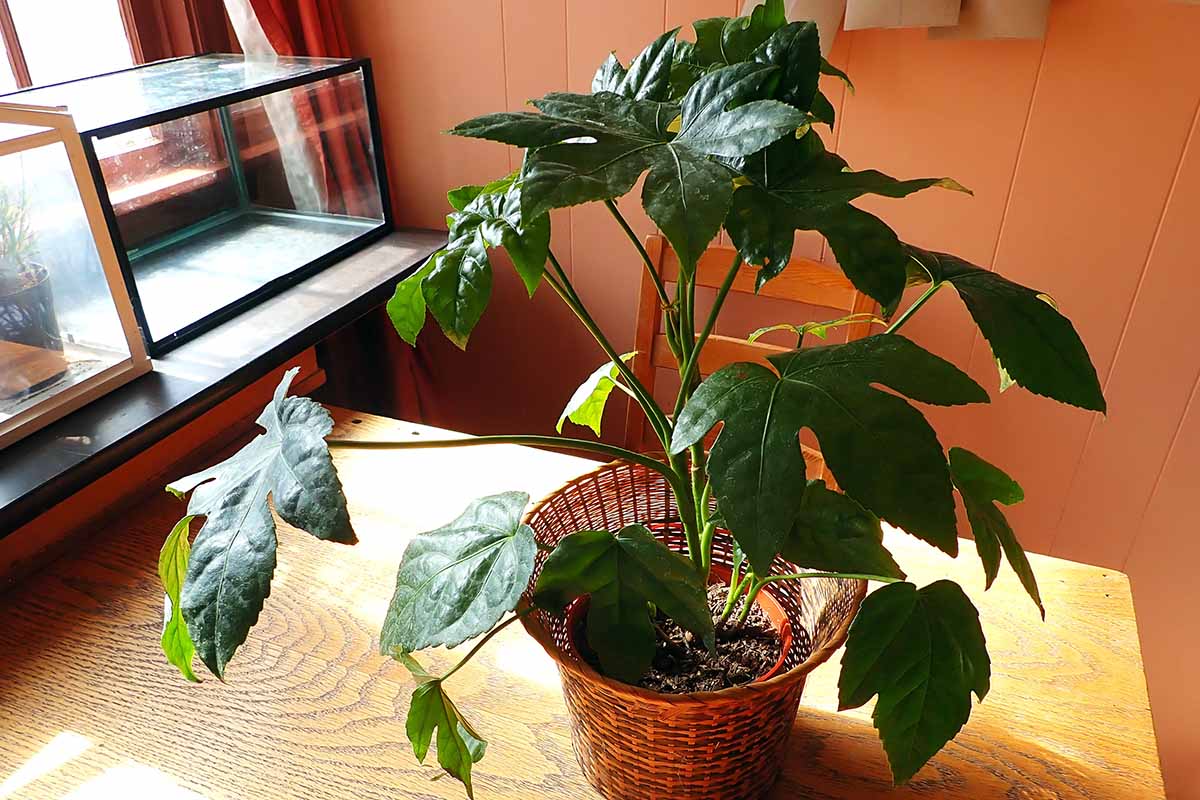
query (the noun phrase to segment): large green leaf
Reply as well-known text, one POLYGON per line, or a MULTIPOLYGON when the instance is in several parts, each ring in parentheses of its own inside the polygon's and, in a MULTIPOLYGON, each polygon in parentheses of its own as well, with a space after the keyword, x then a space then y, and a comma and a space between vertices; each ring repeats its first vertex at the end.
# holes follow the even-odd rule
POLYGON ((808 481, 795 522, 781 549, 782 556, 796 565, 824 571, 875 575, 903 579, 905 575, 883 544, 883 533, 879 519, 849 496, 829 489, 822 480, 808 481))
POLYGON ((217 677, 222 677, 226 665, 257 619, 269 590, 275 565, 276 531, 267 497, 283 520, 320 538, 349 544, 355 541, 344 496, 324 438, 334 426, 327 411, 309 398, 285 396, 299 368, 287 370, 271 401, 256 422, 266 431, 222 463, 173 483, 167 488, 179 495, 192 491, 187 514, 207 517, 193 544, 180 602, 189 633, 202 660, 217 677))
POLYGON ((899 180, 874 170, 851 172, 843 159, 826 150, 818 134, 811 130, 801 137, 783 137, 763 150, 743 158, 729 159, 729 166, 750 181, 735 192, 726 226, 744 261, 760 266, 759 285, 782 271, 790 259, 796 230, 816 230, 826 237, 841 268, 856 287, 888 308, 895 305, 903 291, 910 259, 893 231, 877 218, 848 204, 866 193, 899 198, 927 188, 936 187, 968 191, 948 177, 899 180))
MULTIPOLYGON (((619 372, 617 365, 612 362, 607 362, 596 369, 575 391, 557 421, 556 430, 561 434, 564 421, 569 420, 575 424, 589 426, 598 438, 601 434, 601 424, 608 397, 616 386, 619 372)), ((627 362, 637 354, 633 352, 621 355, 621 360, 627 362)))
POLYGON ((531 297, 542 279, 549 250, 550 222, 547 214, 528 216, 522 214, 520 184, 510 176, 483 186, 464 186, 450 191, 447 196, 455 211, 448 216, 449 240, 447 247, 434 254, 421 269, 401 282, 387 305, 389 317, 400 336, 413 346, 424 324, 427 307, 451 341, 463 349, 489 302, 493 278, 488 248, 504 247, 531 297))
POLYGON ((987 589, 991 586, 999 571, 1001 549, 1026 590, 1037 606, 1044 619, 1045 613, 1035 575, 1023 549, 1004 515, 995 503, 1011 505, 1024 500, 1024 493, 1019 484, 1002 471, 968 450, 955 447, 949 450, 949 462, 952 479, 963 501, 978 553, 984 565, 987 589))
POLYGON ((604 673, 630 683, 636 682, 649 667, 655 650, 655 636, 649 604, 653 603, 677 623, 712 644, 714 633, 703 580, 687 559, 667 548, 640 525, 623 527, 615 536, 607 531, 583 531, 564 538, 546 560, 535 587, 535 603, 557 613, 578 596, 590 595, 587 616, 588 642, 597 653, 604 673))
POLYGON ((499 141, 533 149, 527 156, 522 179, 522 201, 525 218, 533 218, 553 208, 618 197, 631 190, 640 176, 649 170, 642 192, 643 206, 676 250, 686 271, 691 268, 718 231, 725 216, 733 190, 731 173, 711 157, 733 157, 755 152, 802 124, 804 115, 782 102, 756 99, 777 68, 753 64, 742 64, 708 73, 691 87, 679 106, 624 97, 607 92, 594 95, 553 93, 533 103, 542 113, 511 112, 473 119, 453 129, 455 134, 499 141), (678 116, 679 133, 668 130, 678 116))
POLYGON ((675 454, 702 440, 719 421, 725 423, 710 452, 708 467, 718 504, 731 531, 758 572, 766 572, 797 517, 804 497, 805 467, 798 439, 802 427, 813 430, 825 459, 839 485, 856 500, 882 518, 954 555, 957 550, 953 496, 944 452, 924 416, 901 397, 875 388, 878 383, 920 402, 949 405, 988 401, 987 393, 954 366, 898 335, 876 335, 849 343, 803 349, 769 357, 778 374, 762 365, 736 362, 717 371, 701 384, 678 418, 670 447, 675 454))
POLYGON ((772 96, 802 111, 809 111, 817 92, 822 60, 817 27, 814 22, 792 22, 774 31, 768 39, 754 51, 751 57, 755 62, 780 67, 777 87, 772 96))
POLYGON ((193 518, 189 515, 184 517, 175 525, 162 546, 158 564, 158 573, 165 592, 164 605, 164 625, 160 640, 162 649, 169 663, 177 667, 188 681, 199 682, 192 669, 194 646, 188 633, 180 607, 180 594, 185 580, 190 554, 190 524, 193 518))
POLYGON ((594 75, 591 88, 593 93, 612 92, 629 98, 660 101, 669 99, 671 91, 670 76, 674 53, 676 28, 665 33, 650 44, 632 61, 627 71, 612 52, 594 75))
POLYGON ((737 18, 720 17, 705 19, 694 23, 697 39, 693 57, 695 63, 705 67, 733 64, 745 61, 777 30, 787 23, 785 6, 782 0, 768 0, 752 9, 751 14, 737 18))
POLYGON ((424 763, 435 730, 437 734, 437 757, 439 765, 450 775, 463 782, 468 797, 473 799, 472 766, 483 758, 487 744, 462 715, 444 690, 441 680, 426 677, 418 679, 418 685, 412 695, 406 722, 406 733, 413 747, 414 753, 419 762, 424 763))
POLYGON ((504 614, 514 609, 532 574, 536 548, 532 530, 520 521, 530 496, 519 492, 509 492, 474 500, 458 518, 446 526, 415 536, 406 548, 397 574, 396 585, 381 632, 381 651, 386 654, 415 651, 434 646, 453 647, 490 630, 504 614))
POLYGON ((989 689, 990 662, 977 611, 958 585, 948 581, 939 581, 919 589, 911 583, 893 583, 867 596, 849 631, 839 684, 839 708, 858 708, 878 694, 873 714, 897 786, 907 781, 964 726, 970 714, 972 692, 982 701, 989 689))
POLYGON ((1002 369, 1014 382, 1032 392, 1069 404, 1095 411, 1106 412, 1106 405, 1096 371, 1083 344, 1071 323, 1045 294, 1013 282, 994 272, 980 268, 955 256, 906 246, 912 257, 918 261, 935 281, 944 281, 953 285, 989 344, 1002 369))

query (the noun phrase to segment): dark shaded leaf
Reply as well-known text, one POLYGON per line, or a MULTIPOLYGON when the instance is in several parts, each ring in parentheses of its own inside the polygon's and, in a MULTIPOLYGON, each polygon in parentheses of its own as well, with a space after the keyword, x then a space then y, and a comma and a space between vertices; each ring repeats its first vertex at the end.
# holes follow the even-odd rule
POLYGON ((779 67, 781 71, 777 79, 777 87, 772 96, 802 111, 809 111, 818 89, 820 65, 822 61, 817 28, 814 22, 792 22, 774 31, 766 41, 754 51, 751 57, 757 63, 779 67))
POLYGON ((865 599, 848 635, 839 684, 839 708, 858 708, 878 694, 873 714, 897 786, 907 781, 963 727, 970 715, 972 692, 981 701, 987 694, 990 681, 990 660, 976 610, 957 584, 942 580, 919 589, 911 583, 893 583, 874 592, 865 599))
POLYGON ((840 79, 852 94, 855 90, 854 85, 846 73, 823 58, 821 58, 820 73, 822 74, 840 79))
POLYGON ((955 446, 948 451, 951 477, 963 501, 976 545, 977 550, 985 569, 986 587, 990 588, 999 571, 1001 547, 1021 583, 1035 603, 1044 619, 1045 611, 1033 570, 1025 553, 1005 517, 995 503, 1012 505, 1025 499, 1022 488, 1005 473, 973 453, 955 446))
POLYGON ((818 122, 826 124, 832 131, 835 126, 836 122, 836 110, 826 95, 822 92, 818 91, 815 96, 809 110, 812 119, 818 122))
MULTIPOLYGON (((606 362, 594 371, 575 391, 557 421, 556 430, 561 434, 564 421, 568 419, 573 423, 590 427, 598 438, 601 434, 601 424, 608 397, 616 386, 619 372, 615 362, 606 362)), ((628 362, 637 354, 632 352, 621 355, 622 361, 628 362)))
POLYGON ((700 66, 728 65, 743 62, 777 30, 787 23, 783 0, 767 0, 752 10, 751 14, 737 18, 720 17, 701 20, 693 24, 697 39, 693 58, 700 66))
POLYGON ((609 92, 616 92, 626 75, 626 70, 614 52, 610 52, 605 60, 597 70, 592 80, 591 89, 592 93, 609 92))
POLYGON ((192 491, 187 514, 206 517, 192 548, 180 602, 189 633, 202 660, 215 676, 222 677, 226 665, 257 619, 268 593, 275 565, 276 531, 267 497, 283 520, 322 539, 347 543, 355 541, 344 498, 324 437, 332 430, 333 422, 326 410, 308 398, 285 396, 299 368, 287 370, 271 401, 257 420, 264 432, 222 463, 173 483, 169 488, 178 495, 192 491))
POLYGON ((596 652, 605 673, 626 682, 635 683, 649 667, 656 645, 649 604, 653 604, 679 624, 712 644, 714 633, 703 580, 687 559, 664 546, 641 525, 631 525, 614 534, 602 531, 584 531, 564 538, 547 559, 534 589, 536 605, 557 613, 577 597, 590 594, 587 621, 588 642, 596 652))
POLYGON ((883 532, 878 518, 847 495, 828 489, 822 480, 809 481, 795 522, 782 547, 782 556, 796 565, 822 571, 876 575, 903 579, 905 575, 883 544, 883 532))
POLYGON ((190 554, 190 523, 194 517, 189 515, 184 517, 175 525, 161 548, 158 564, 158 574, 165 592, 164 603, 164 623, 160 642, 169 663, 177 667, 186 679, 193 682, 199 682, 192 669, 194 647, 183 618, 180 606, 180 594, 185 581, 190 554))
POLYGON ((758 364, 738 363, 720 369, 701 384, 677 420, 670 448, 675 454, 700 441, 719 421, 724 423, 709 455, 709 472, 718 504, 731 532, 758 571, 765 573, 796 519, 804 494, 805 467, 798 440, 802 427, 814 431, 824 457, 841 488, 879 516, 953 555, 957 550, 953 496, 944 452, 924 416, 899 396, 874 388, 878 383, 918 401, 942 405, 987 402, 987 393, 954 366, 898 335, 875 335, 849 343, 796 350, 768 358, 779 374, 758 364))
MULTIPOLYGON (((670 72, 673 61, 673 53, 677 28, 663 34, 645 48, 631 63, 627 72, 613 91, 618 94, 635 99, 662 101, 670 98, 670 72)), ((592 92, 597 91, 594 80, 592 92)))
POLYGON ((1083 344, 1071 323, 1044 294, 1011 281, 996 273, 983 269, 952 255, 928 251, 908 245, 908 250, 936 281, 945 281, 953 285, 989 344, 1000 366, 1014 382, 1032 392, 1085 409, 1106 412, 1106 405, 1096 371, 1083 344))
POLYGON ((452 647, 491 630, 504 614, 514 609, 532 574, 536 548, 532 530, 520 520, 530 498, 525 493, 509 492, 474 500, 450 525, 415 536, 405 550, 397 575, 396 586, 381 633, 381 653, 413 652, 434 646, 452 647))
POLYGON ((418 761, 423 764, 435 732, 437 732, 437 757, 439 765, 450 775, 464 783, 468 798, 473 798, 471 773, 472 765, 484 758, 486 743, 460 713, 444 690, 440 678, 419 683, 412 695, 406 723, 406 732, 418 761))

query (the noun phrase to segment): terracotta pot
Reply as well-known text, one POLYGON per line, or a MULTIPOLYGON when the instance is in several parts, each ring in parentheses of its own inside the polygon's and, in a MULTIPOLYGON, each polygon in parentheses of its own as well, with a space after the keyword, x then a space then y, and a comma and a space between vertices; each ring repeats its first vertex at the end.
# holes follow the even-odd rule
MULTIPOLYGON (((609 800, 756 800, 767 793, 781 768, 806 675, 840 647, 867 588, 865 582, 827 579, 770 583, 763 604, 771 618, 791 627, 790 641, 777 667, 754 683, 719 691, 687 694, 660 694, 599 675, 572 646, 571 625, 566 616, 536 612, 522 618, 525 628, 557 662, 570 719, 573 745, 583 773, 600 794, 609 800)), ((580 530, 616 530, 627 524, 643 523, 672 548, 683 551, 685 541, 672 494, 660 474, 640 466, 617 462, 583 475, 540 501, 525 517, 539 541, 550 546, 580 530)), ((732 540, 720 530, 714 539, 713 564, 727 569, 732 563, 732 540)), ((795 565, 777 559, 773 573, 796 572, 795 565)), ((544 563, 545 551, 539 550, 535 578, 544 563)))

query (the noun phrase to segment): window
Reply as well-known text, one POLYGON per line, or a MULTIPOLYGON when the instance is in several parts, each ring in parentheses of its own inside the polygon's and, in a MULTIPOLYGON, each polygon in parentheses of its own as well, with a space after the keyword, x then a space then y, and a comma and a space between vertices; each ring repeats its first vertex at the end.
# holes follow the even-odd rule
POLYGON ((0 91, 59 82, 94 74, 126 68, 134 64, 134 54, 118 0, 0 0, 0 30, 7 70, 0 64, 0 91))

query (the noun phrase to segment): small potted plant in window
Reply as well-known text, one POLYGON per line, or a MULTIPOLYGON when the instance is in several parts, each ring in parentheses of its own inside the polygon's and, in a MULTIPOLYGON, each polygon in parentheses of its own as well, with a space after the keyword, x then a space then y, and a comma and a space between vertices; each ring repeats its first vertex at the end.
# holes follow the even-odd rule
POLYGON ((66 365, 47 268, 37 262, 37 247, 26 196, 0 186, 0 344, 4 349, 4 374, 0 382, 0 400, 10 400, 26 396, 52 383, 63 375, 66 365))
POLYGON ((405 730, 422 761, 436 736, 437 762, 472 792, 472 767, 484 756, 484 738, 449 697, 454 672, 430 674, 416 656, 426 648, 474 643, 459 667, 500 629, 519 620, 559 663, 579 764, 606 798, 748 798, 762 796, 777 774, 806 675, 844 643, 839 703, 851 709, 878 697, 873 714, 896 783, 907 781, 961 728, 989 688, 990 662, 976 608, 955 582, 913 585, 884 545, 881 520, 957 556, 956 496, 963 506, 989 586, 1006 558, 1039 610, 1042 602, 1029 562, 998 505, 1021 501, 1022 489, 1001 470, 961 447, 945 450, 914 401, 948 406, 989 401, 989 394, 965 373, 902 335, 904 326, 935 292, 957 292, 997 359, 1000 391, 1014 385, 1088 410, 1105 410, 1096 373, 1072 325, 1045 295, 955 257, 904 244, 884 222, 851 204, 866 193, 900 198, 925 188, 963 189, 945 177, 900 181, 875 170, 855 171, 823 146, 818 127, 834 125, 833 108, 818 86, 822 73, 849 80, 821 57, 814 24, 785 21, 781 0, 770 0, 746 17, 699 20, 694 44, 660 36, 627 66, 611 56, 599 67, 590 94, 553 93, 533 102, 537 111, 496 113, 461 123, 451 133, 517 145, 527 151, 520 171, 495 182, 452 190, 449 244, 399 286, 387 309, 400 335, 414 344, 428 314, 463 348, 489 300, 493 248, 503 248, 529 291, 551 290, 574 312, 608 357, 568 401, 562 418, 597 431, 606 399, 617 387, 642 408, 664 455, 637 453, 593 439, 524 435, 416 442, 326 441, 332 420, 316 403, 286 395, 290 374, 259 420, 266 432, 226 462, 170 486, 180 497, 191 491, 186 515, 165 543, 159 567, 169 600, 163 650, 190 679, 193 651, 219 677, 264 606, 275 563, 275 529, 267 497, 284 520, 325 540, 354 540, 329 447, 458 447, 510 443, 573 448, 614 459, 533 505, 518 491, 478 499, 446 526, 414 537, 403 556, 379 644, 416 678, 405 730), (864 318, 775 324, 798 335, 797 347, 756 363, 733 363, 700 380, 699 359, 736 275, 752 264, 760 286, 787 270, 797 229, 821 232, 850 282, 879 303, 875 334, 844 344, 826 344, 823 332, 864 318), (652 277, 681 379, 672 408, 662 409, 596 323, 550 248, 550 209, 603 202, 652 277), (670 293, 615 203, 644 176, 641 201, 682 265, 675 290, 670 293), (738 251, 709 314, 697 319, 696 261, 723 227, 738 251), (833 482, 812 479, 799 442, 802 428, 814 434, 833 482), (925 290, 901 312, 903 290, 917 284, 925 290), (189 522, 198 515, 206 520, 189 547, 189 522))

